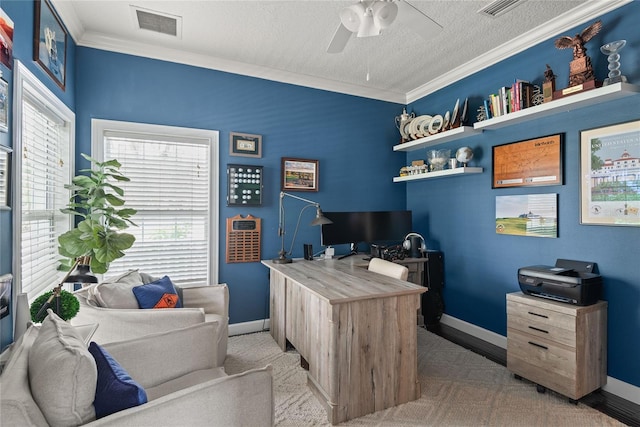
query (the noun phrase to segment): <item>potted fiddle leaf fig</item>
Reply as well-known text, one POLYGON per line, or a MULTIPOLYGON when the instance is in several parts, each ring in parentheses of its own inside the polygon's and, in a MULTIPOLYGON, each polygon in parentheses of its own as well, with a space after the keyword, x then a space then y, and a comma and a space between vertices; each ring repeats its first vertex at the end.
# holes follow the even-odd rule
POLYGON ((100 274, 107 272, 111 262, 123 256, 125 251, 133 245, 136 236, 122 231, 132 225, 137 225, 129 219, 136 213, 135 209, 122 207, 125 203, 123 189, 114 184, 131 181, 118 170, 122 166, 116 159, 100 162, 84 153, 80 155, 91 163, 93 168, 80 170, 81 174, 74 177, 71 184, 64 187, 73 191, 67 208, 60 210, 79 218, 76 227, 59 236, 58 240, 59 246, 58 251, 65 258, 60 261, 59 270, 68 271, 74 266, 76 258, 90 256, 90 268, 93 273, 100 274))

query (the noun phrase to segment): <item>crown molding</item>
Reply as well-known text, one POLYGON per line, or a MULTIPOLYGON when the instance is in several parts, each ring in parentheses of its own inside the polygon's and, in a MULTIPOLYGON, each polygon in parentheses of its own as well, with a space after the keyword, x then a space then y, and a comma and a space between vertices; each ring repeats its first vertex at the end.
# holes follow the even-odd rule
POLYGON ((586 3, 577 11, 571 11, 561 15, 534 29, 490 51, 407 93, 406 103, 408 104, 495 64, 500 62, 533 46, 576 26, 614 10, 629 3, 634 0, 591 0, 586 3))
POLYGON ((388 91, 305 75, 193 53, 141 43, 137 43, 93 33, 87 33, 74 10, 71 2, 59 0, 52 0, 55 8, 77 45, 166 61, 184 64, 295 85, 303 86, 327 91, 402 104, 408 104, 446 87, 460 80, 523 51, 562 32, 628 4, 634 0, 589 0, 578 9, 566 13, 474 59, 406 93, 388 91))
POLYGON ((81 46, 178 63, 220 71, 296 85, 356 96, 397 103, 404 104, 406 99, 406 94, 392 91, 384 91, 374 88, 348 84, 342 82, 265 67, 228 60, 200 54, 129 41, 110 37, 99 34, 85 33, 77 44, 81 46))

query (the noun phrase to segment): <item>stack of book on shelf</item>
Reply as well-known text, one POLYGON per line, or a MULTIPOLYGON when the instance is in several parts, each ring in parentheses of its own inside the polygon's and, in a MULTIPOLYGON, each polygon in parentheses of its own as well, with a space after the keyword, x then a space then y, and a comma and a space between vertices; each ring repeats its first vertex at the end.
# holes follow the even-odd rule
POLYGON ((524 109, 533 106, 534 89, 534 85, 524 80, 516 79, 511 87, 501 87, 496 94, 491 94, 488 99, 484 99, 484 103, 487 119, 488 119, 524 109))

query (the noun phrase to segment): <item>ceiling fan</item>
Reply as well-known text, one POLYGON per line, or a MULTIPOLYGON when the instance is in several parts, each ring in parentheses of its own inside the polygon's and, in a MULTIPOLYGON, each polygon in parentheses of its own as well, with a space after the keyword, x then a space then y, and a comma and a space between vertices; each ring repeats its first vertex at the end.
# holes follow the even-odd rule
POLYGON ((352 34, 356 34, 357 37, 367 37, 380 35, 382 30, 387 28, 398 18, 400 25, 411 29, 428 41, 436 32, 442 29, 440 25, 404 0, 361 0, 357 3, 340 10, 340 23, 327 49, 327 53, 338 53, 343 51, 352 34))

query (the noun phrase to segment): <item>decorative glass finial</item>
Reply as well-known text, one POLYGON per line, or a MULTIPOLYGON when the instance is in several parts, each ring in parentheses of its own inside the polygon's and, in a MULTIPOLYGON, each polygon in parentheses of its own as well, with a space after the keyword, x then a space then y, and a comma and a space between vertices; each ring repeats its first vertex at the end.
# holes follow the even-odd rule
POLYGON ((604 44, 600 49, 603 54, 608 55, 608 63, 609 61, 608 70, 609 68, 608 78, 604 80, 603 85, 608 85, 620 82, 627 82, 627 78, 620 73, 620 56, 618 52, 626 45, 626 40, 620 40, 604 44))

